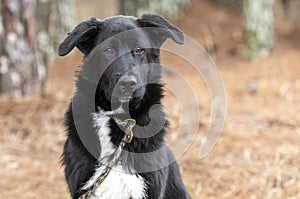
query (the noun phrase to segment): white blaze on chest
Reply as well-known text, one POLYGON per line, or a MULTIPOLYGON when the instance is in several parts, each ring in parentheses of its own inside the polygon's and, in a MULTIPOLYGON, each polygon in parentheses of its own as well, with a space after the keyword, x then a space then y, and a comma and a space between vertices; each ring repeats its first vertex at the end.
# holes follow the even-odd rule
MULTIPOLYGON (((102 183, 97 189, 94 194, 90 199, 130 199, 128 198, 137 199, 142 199, 146 198, 146 186, 145 182, 143 178, 137 174, 132 174, 126 173, 123 169, 121 165, 116 165, 118 166, 113 167, 109 174, 102 183)), ((82 189, 86 189, 90 187, 94 183, 97 178, 102 172, 105 166, 101 166, 103 167, 98 168, 94 175, 87 183, 82 189)))
MULTIPOLYGON (((93 196, 90 197, 90 199, 130 199, 128 198, 137 199, 142 199, 146 198, 146 184, 144 179, 140 175, 136 174, 129 173, 125 171, 122 165, 117 165, 112 168, 109 174, 95 192, 93 196)), ((101 147, 101 152, 99 160, 105 161, 107 157, 114 153, 116 147, 112 144, 110 134, 110 129, 108 125, 109 118, 101 114, 93 114, 94 125, 97 129, 97 132, 99 139, 101 147)), ((82 189, 86 189, 90 188, 101 174, 108 162, 103 162, 102 166, 96 169, 96 171, 89 181, 86 183, 82 189)))

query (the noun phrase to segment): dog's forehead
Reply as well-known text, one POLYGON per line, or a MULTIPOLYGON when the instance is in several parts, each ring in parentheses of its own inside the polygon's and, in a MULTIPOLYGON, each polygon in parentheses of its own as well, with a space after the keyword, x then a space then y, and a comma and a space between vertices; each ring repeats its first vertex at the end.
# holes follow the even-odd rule
POLYGON ((133 17, 117 16, 116 17, 112 17, 107 19, 103 21, 103 34, 108 33, 111 35, 117 34, 122 32, 134 29, 139 27, 137 23, 137 19, 133 17))
POLYGON ((141 37, 146 36, 144 32, 138 24, 137 20, 138 19, 134 17, 122 16, 116 16, 103 20, 102 22, 102 26, 100 34, 98 39, 102 41, 120 33, 125 33, 122 35, 128 39, 137 37, 141 37))
POLYGON ((123 29, 131 29, 137 27, 137 18, 129 16, 115 16, 106 19, 102 21, 104 25, 104 26, 109 27, 113 27, 114 29, 118 28, 123 29))

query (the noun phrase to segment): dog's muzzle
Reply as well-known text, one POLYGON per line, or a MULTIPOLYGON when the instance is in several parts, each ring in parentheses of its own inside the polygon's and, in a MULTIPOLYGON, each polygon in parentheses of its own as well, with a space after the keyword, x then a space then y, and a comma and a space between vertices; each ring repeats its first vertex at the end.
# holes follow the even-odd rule
POLYGON ((128 102, 132 97, 132 95, 135 90, 137 86, 137 79, 136 77, 132 75, 127 75, 129 76, 124 76, 119 80, 117 85, 119 90, 119 101, 122 102, 128 102))

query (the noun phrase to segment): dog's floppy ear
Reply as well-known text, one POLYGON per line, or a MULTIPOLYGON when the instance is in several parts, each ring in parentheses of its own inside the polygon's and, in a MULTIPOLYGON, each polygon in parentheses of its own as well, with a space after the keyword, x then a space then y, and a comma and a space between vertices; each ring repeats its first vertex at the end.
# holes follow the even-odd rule
POLYGON ((86 55, 92 50, 93 46, 93 42, 99 30, 99 29, 101 22, 95 18, 91 18, 90 20, 84 21, 77 25, 72 32, 68 33, 68 35, 64 40, 59 46, 58 51, 59 56, 63 56, 67 54, 75 47, 77 47, 80 51, 86 55))
POLYGON ((144 14, 138 20, 140 24, 141 27, 149 27, 158 28, 161 30, 159 31, 154 30, 152 31, 157 32, 156 39, 160 39, 161 45, 167 38, 171 38, 174 41, 179 44, 183 44, 184 42, 184 35, 182 31, 177 28, 168 21, 162 17, 158 15, 154 14, 144 14))

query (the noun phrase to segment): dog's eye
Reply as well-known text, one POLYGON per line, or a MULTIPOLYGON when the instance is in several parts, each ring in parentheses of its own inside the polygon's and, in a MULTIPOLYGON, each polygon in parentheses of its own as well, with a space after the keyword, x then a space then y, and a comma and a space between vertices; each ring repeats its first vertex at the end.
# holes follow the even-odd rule
POLYGON ((113 54, 113 49, 112 48, 108 48, 105 50, 105 54, 109 55, 113 54))
POLYGON ((140 54, 144 53, 145 50, 141 48, 136 48, 135 51, 136 54, 140 54))

